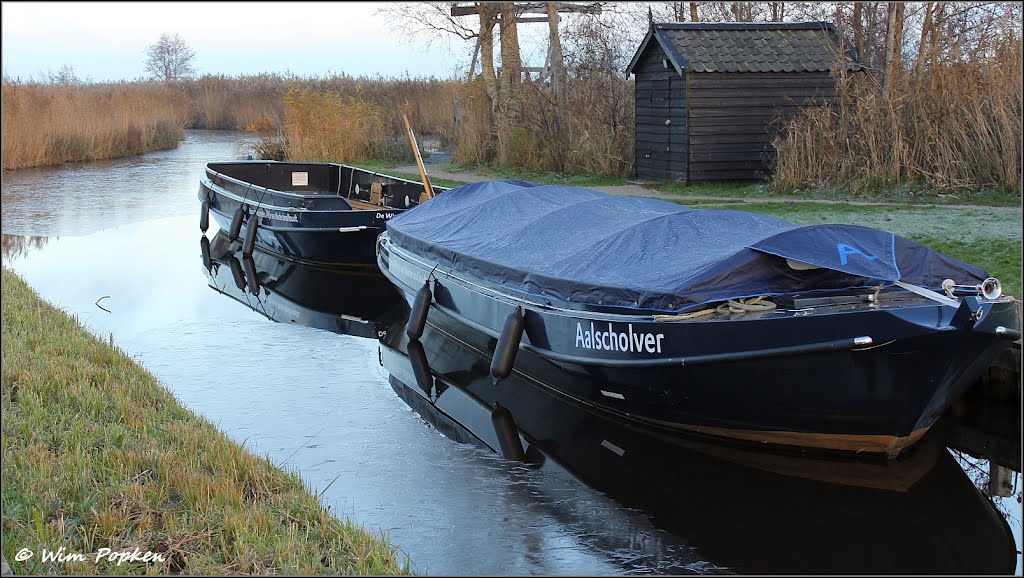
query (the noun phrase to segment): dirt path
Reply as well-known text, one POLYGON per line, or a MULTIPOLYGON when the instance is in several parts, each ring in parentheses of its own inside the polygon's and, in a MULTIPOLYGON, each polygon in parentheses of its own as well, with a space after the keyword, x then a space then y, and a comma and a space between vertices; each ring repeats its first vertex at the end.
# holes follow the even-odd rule
MULTIPOLYGON (((952 209, 981 209, 1006 212, 1021 211, 1021 207, 949 204, 880 202, 874 201, 850 201, 811 199, 796 197, 731 197, 696 195, 685 195, 666 193, 637 184, 608 186, 591 186, 585 187, 613 195, 646 197, 674 201, 714 201, 722 204, 743 203, 816 203, 834 205, 889 206, 895 205, 907 207, 922 208, 934 207, 952 209)), ((441 170, 428 161, 425 164, 428 176, 470 183, 494 179, 494 177, 466 172, 452 172, 441 170)), ((414 165, 396 166, 395 171, 418 174, 418 167, 414 165)))

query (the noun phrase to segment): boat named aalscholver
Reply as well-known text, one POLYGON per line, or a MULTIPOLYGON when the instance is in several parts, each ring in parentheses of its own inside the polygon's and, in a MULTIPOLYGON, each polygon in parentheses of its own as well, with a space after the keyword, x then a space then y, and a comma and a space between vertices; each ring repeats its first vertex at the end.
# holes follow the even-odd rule
POLYGON ((885 231, 850 225, 799 226, 781 219, 735 210, 698 210, 660 200, 611 196, 585 188, 537 185, 521 181, 490 181, 461 186, 389 221, 378 241, 378 266, 412 304, 407 331, 416 340, 429 322, 492 354, 491 372, 496 382, 520 370, 566 396, 608 412, 662 428, 778 446, 895 456, 918 440, 1009 343, 1020 336, 1018 302, 1000 294, 999 282, 982 270, 885 231))

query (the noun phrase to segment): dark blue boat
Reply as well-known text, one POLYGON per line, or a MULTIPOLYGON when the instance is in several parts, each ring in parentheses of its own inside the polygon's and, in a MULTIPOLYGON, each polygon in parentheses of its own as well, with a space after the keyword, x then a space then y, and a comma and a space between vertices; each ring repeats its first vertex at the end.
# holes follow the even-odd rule
POLYGON ((999 295, 999 284, 984 271, 887 232, 848 225, 799 226, 777 218, 730 210, 699 210, 658 200, 610 196, 579 187, 541 186, 521 181, 493 181, 462 186, 390 221, 378 242, 378 265, 413 305, 408 332, 417 338, 425 321, 445 327, 493 354, 491 371, 497 381, 516 370, 578 378, 556 380, 560 393, 616 414, 657 426, 762 443, 894 456, 918 440, 1010 341, 1020 336, 1017 303, 999 295))
MULTIPOLYGON (((261 161, 208 162, 197 196, 202 203, 200 227, 206 233, 210 213, 232 240, 243 239, 243 248, 249 255, 255 245, 289 259, 318 263, 341 264, 375 263, 375 239, 385 228, 386 221, 398 213, 419 204, 424 190, 423 184, 341 164, 261 161)), ((433 187, 433 193, 444 191, 442 187, 433 187)))
POLYGON ((617 554, 624 574, 713 574, 726 572, 766 575, 953 575, 1010 574, 1016 565, 1013 531, 989 498, 975 486, 944 446, 935 427, 916 446, 891 462, 866 459, 827 459, 751 449, 664 433, 575 403, 554 392, 573 375, 535 375, 517 370, 495 388, 488 370, 489 353, 433 326, 426 327, 420 342, 408 340, 401 324, 381 341, 382 361, 394 390, 435 428, 449 438, 497 452, 522 466, 508 470, 534 505, 576 529, 582 545, 617 554), (563 470, 627 508, 605 510, 588 501, 559 475, 563 470), (638 511, 675 538, 656 534, 631 515, 638 511), (523 475, 525 468, 539 468, 544 476, 523 475), (551 488, 543 480, 558 480, 551 488))

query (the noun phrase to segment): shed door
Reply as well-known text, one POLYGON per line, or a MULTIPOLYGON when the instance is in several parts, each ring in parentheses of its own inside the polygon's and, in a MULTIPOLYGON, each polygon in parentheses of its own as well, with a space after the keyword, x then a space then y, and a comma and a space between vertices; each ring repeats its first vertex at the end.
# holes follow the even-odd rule
POLYGON ((687 160, 686 154, 687 138, 686 128, 684 79, 674 74, 664 74, 637 83, 636 111, 637 177, 658 180, 685 180, 687 160))

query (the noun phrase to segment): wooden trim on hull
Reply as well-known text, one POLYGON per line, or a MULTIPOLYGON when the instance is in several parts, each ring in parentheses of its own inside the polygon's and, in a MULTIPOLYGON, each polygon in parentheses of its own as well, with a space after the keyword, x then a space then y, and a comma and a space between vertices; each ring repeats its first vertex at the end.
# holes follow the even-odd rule
POLYGON ((905 436, 858 434, 832 434, 801 432, 748 430, 689 425, 644 419, 661 426, 724 438, 799 448, 818 449, 848 453, 884 455, 890 459, 894 458, 921 439, 929 428, 921 428, 905 436))

